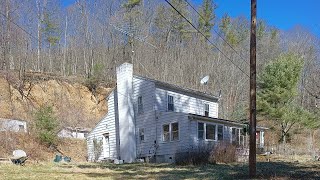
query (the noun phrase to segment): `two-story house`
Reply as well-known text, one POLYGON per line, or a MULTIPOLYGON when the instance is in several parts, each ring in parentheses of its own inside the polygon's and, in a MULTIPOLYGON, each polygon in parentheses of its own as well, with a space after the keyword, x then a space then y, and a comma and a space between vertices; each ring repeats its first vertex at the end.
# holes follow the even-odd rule
MULTIPOLYGON (((133 75, 133 64, 125 63, 116 68, 117 81, 117 85, 108 97, 108 112, 104 118, 100 121, 87 137, 88 155, 88 160, 94 160, 97 155, 95 145, 98 142, 102 148, 97 158, 102 159, 120 159, 126 162, 133 162, 139 158, 152 158, 158 162, 170 162, 174 161, 175 154, 188 151, 190 148, 205 144, 213 144, 220 141, 226 141, 240 144, 245 143, 245 137, 241 132, 245 124, 237 122, 218 118, 218 97, 206 93, 143 77, 133 75)), ((259 134, 259 142, 263 144, 263 130, 259 134)))

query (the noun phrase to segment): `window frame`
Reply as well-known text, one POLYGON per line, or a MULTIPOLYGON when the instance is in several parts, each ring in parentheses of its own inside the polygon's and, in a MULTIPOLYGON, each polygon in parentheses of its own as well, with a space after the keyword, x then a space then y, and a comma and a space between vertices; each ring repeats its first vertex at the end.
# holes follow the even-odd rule
POLYGON ((167 94, 167 111, 174 112, 175 107, 174 106, 174 96, 170 94, 167 94), (170 97, 172 97, 172 104, 170 104, 170 97), (170 106, 168 105, 172 105, 172 109, 169 109, 170 106))
POLYGON ((214 123, 211 122, 197 121, 197 140, 200 141, 223 141, 224 139, 224 131, 223 133, 224 127, 226 125, 222 124, 214 123), (215 126, 214 132, 215 130, 214 139, 207 139, 207 125, 211 125, 215 126), (204 128, 203 131, 203 139, 199 139, 199 123, 202 123, 204 128), (218 137, 218 127, 221 126, 222 126, 222 140, 219 140, 218 137))
POLYGON ((210 106, 209 103, 204 103, 204 115, 205 117, 209 117, 210 110, 210 106))
POLYGON ((169 137, 171 137, 170 141, 179 141, 180 137, 180 132, 179 134, 180 129, 179 126, 179 122, 172 122, 174 123, 170 123, 170 130, 171 136, 169 137), (176 132, 178 133, 178 138, 176 139, 173 138, 173 133, 176 132), (177 129, 178 127, 177 131, 173 131, 173 124, 177 124, 177 129))
POLYGON ((24 132, 25 130, 25 126, 21 124, 19 124, 18 127, 18 131, 20 132, 24 132))
POLYGON ((223 141, 224 139, 224 126, 222 125, 217 125, 217 140, 219 141, 223 141), (223 132, 219 133, 219 127, 223 128, 222 129, 222 131, 223 132), (219 134, 221 134, 222 139, 219 139, 219 134))
POLYGON ((170 135, 171 137, 170 132, 170 123, 168 124, 163 124, 162 127, 162 141, 165 142, 170 142, 170 135), (169 137, 168 140, 165 140, 165 135, 164 126, 168 126, 168 132, 165 133, 168 134, 169 137))
POLYGON ((162 142, 164 143, 171 142, 175 142, 180 140, 180 124, 177 120, 176 122, 167 123, 162 125, 162 142), (165 140, 165 135, 164 126, 169 126, 169 131, 165 133, 167 134, 168 132, 169 139, 167 140, 165 140), (177 131, 173 131, 173 124, 177 124, 178 131, 177 129, 177 131), (173 133, 176 132, 178 133, 177 139, 173 139, 173 133))
POLYGON ((137 107, 138 115, 143 114, 144 110, 143 109, 143 100, 142 96, 138 96, 137 101, 137 107))
POLYGON ((199 122, 198 120, 197 125, 197 134, 198 140, 205 140, 205 134, 204 136, 205 130, 205 123, 203 122, 199 122), (204 128, 200 131, 202 131, 202 139, 199 138, 199 124, 201 123, 203 127, 204 128))
POLYGON ((241 128, 235 127, 231 127, 231 139, 230 137, 231 143, 236 143, 234 144, 239 145, 243 144, 241 142, 241 128), (235 135, 233 132, 233 130, 235 130, 235 135), (235 136, 236 138, 234 139, 234 134, 235 136))
POLYGON ((144 128, 139 128, 139 132, 138 130, 139 134, 139 141, 140 143, 145 142, 145 132, 144 128), (142 136, 143 138, 144 139, 141 138, 142 136))
POLYGON ((205 139, 209 141, 216 141, 217 139, 216 135, 217 137, 217 125, 215 124, 208 123, 210 124, 206 124, 205 127, 205 139), (213 139, 208 139, 207 136, 208 138, 207 129, 209 126, 214 126, 213 131, 214 129, 213 139))

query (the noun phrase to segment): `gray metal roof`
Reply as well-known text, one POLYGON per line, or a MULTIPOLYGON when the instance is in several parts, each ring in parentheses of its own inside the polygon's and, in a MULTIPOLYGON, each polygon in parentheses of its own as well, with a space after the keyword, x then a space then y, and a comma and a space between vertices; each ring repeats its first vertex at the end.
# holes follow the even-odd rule
POLYGON ((177 90, 178 91, 187 93, 199 96, 209 99, 217 101, 219 100, 219 97, 214 95, 213 94, 200 91, 188 88, 183 87, 173 84, 168 83, 153 79, 136 75, 134 75, 134 77, 140 79, 149 81, 154 82, 156 86, 161 87, 168 88, 173 90, 177 90))

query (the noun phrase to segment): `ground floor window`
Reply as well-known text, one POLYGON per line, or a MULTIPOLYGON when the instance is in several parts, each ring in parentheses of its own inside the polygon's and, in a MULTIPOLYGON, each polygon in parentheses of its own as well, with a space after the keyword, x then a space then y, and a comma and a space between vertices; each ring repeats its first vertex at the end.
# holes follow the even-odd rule
POLYGON ((232 127, 231 130, 231 142, 236 145, 241 145, 245 146, 246 144, 246 136, 244 134, 246 133, 244 133, 242 128, 240 128, 232 127))
POLYGON ((216 132, 216 125, 208 124, 206 124, 206 139, 215 140, 216 140, 215 136, 216 132))
POLYGON ((139 136, 140 142, 144 142, 144 128, 140 128, 139 131, 139 136))
POLYGON ((219 125, 211 123, 198 122, 198 139, 201 140, 205 139, 208 140, 223 140, 223 125, 219 125))
POLYGON ((162 128, 163 134, 162 132, 163 136, 162 138, 164 142, 173 141, 179 140, 179 124, 178 122, 174 122, 176 123, 164 124, 162 128))

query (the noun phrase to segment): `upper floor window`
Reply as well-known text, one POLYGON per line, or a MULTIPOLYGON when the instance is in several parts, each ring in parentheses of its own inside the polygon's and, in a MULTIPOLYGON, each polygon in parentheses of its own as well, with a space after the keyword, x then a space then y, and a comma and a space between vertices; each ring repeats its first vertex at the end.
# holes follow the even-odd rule
POLYGON ((142 114, 143 113, 143 109, 142 96, 139 96, 138 99, 138 114, 142 114))
POLYGON ((177 122, 174 123, 166 124, 163 125, 163 132, 162 137, 163 135, 163 140, 164 142, 173 141, 179 140, 179 123, 177 122))
POLYGON ((168 95, 168 111, 174 111, 174 97, 170 95, 168 95))
POLYGON ((207 117, 209 117, 209 104, 204 104, 204 115, 207 117))

